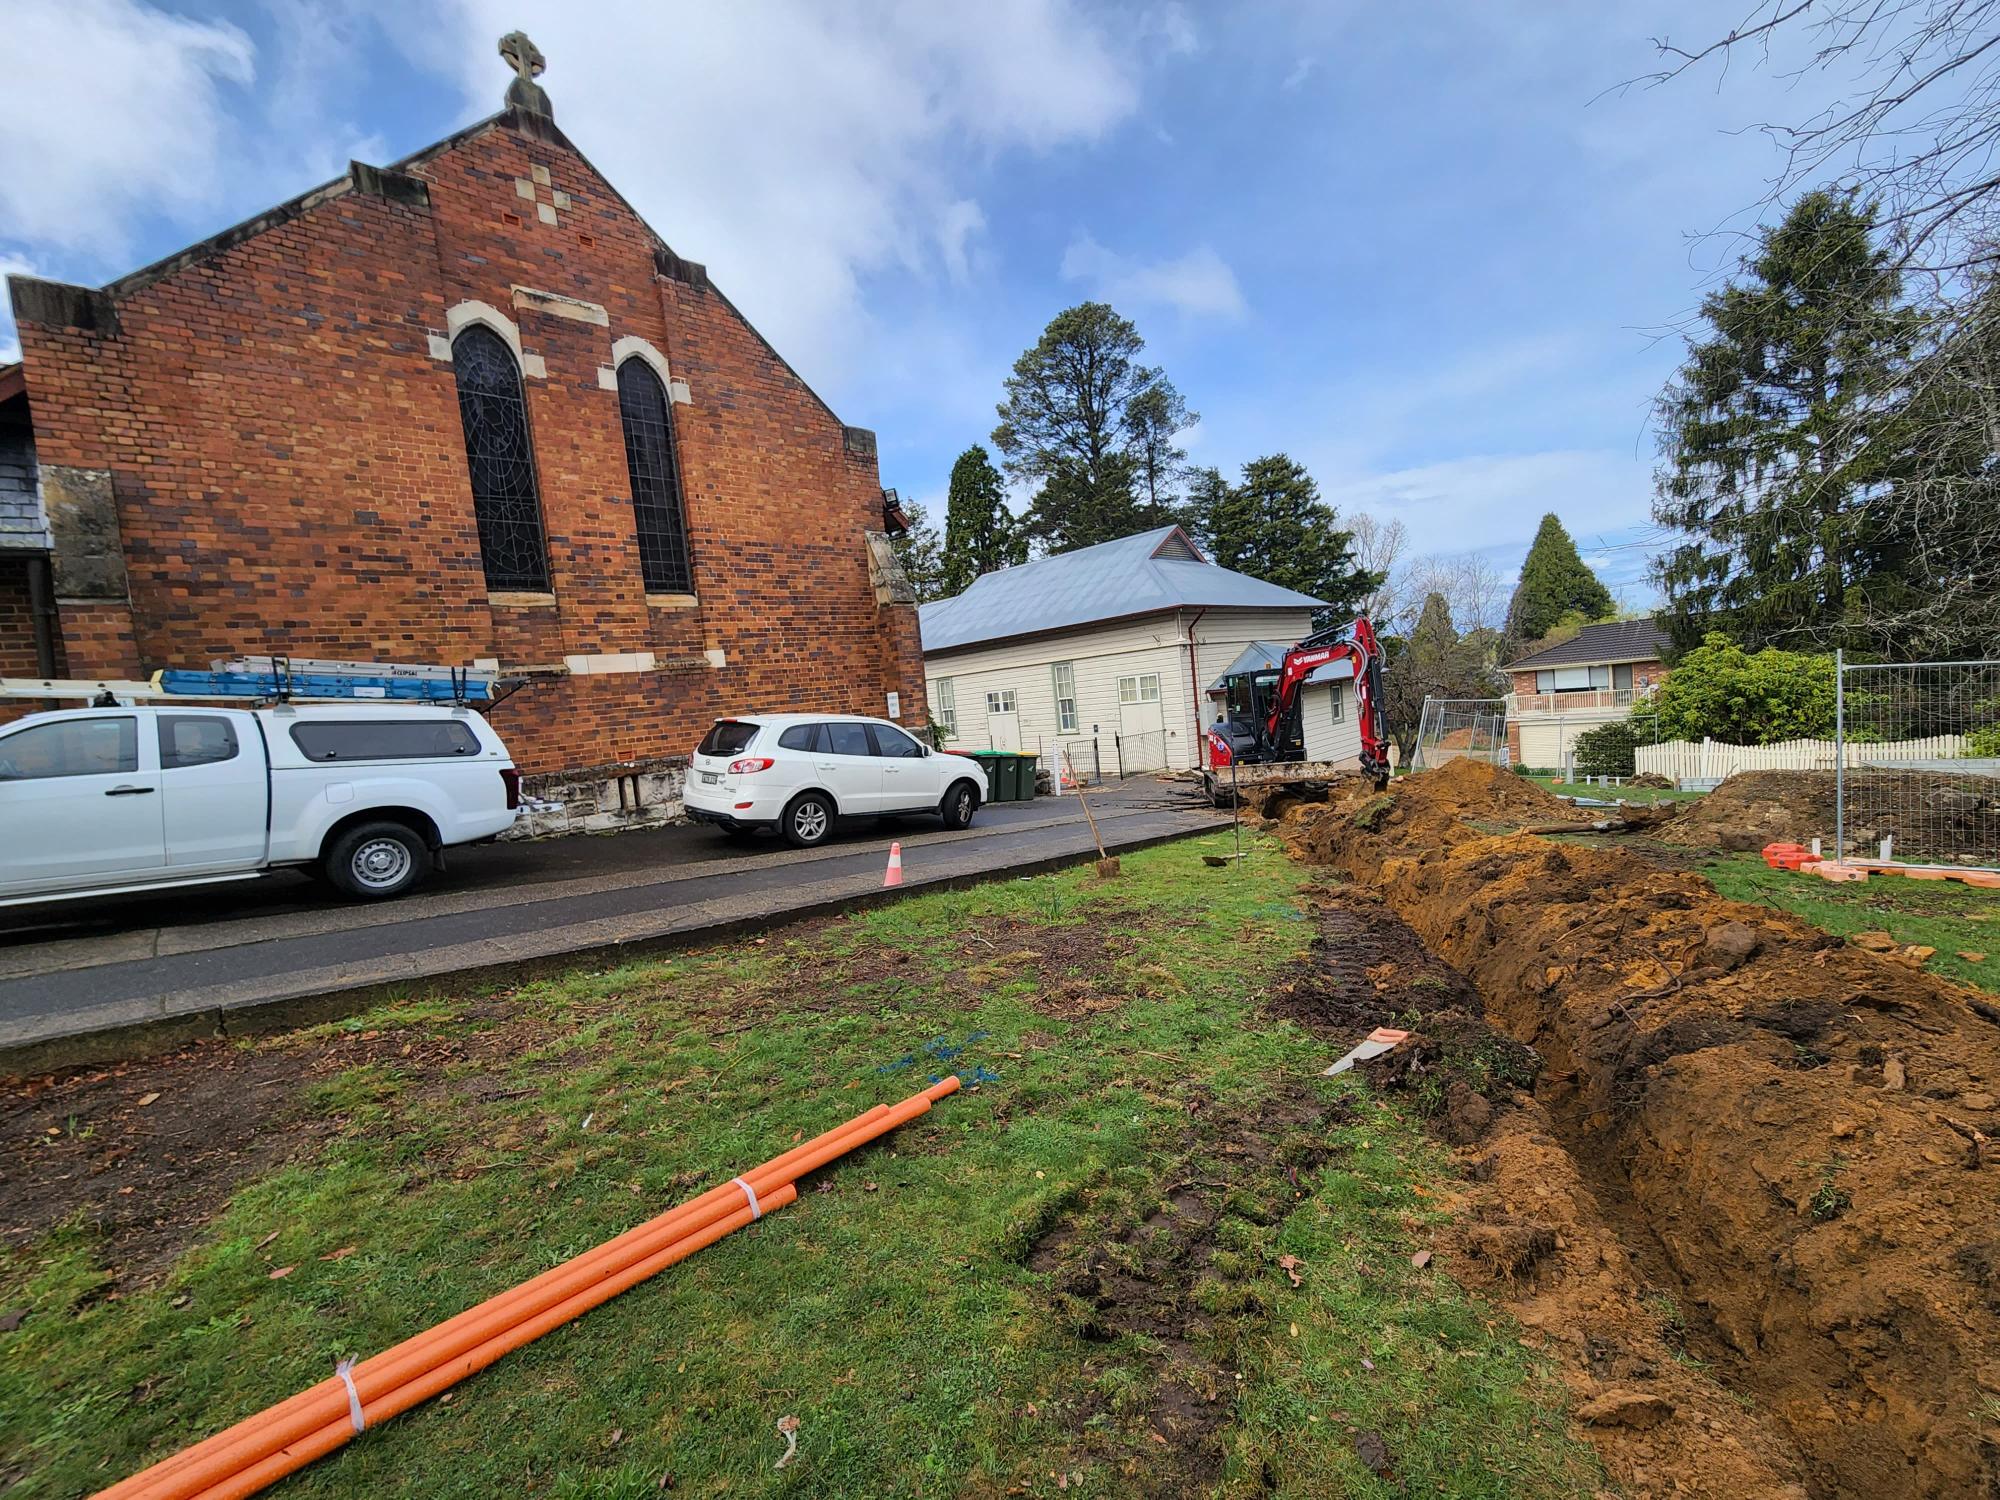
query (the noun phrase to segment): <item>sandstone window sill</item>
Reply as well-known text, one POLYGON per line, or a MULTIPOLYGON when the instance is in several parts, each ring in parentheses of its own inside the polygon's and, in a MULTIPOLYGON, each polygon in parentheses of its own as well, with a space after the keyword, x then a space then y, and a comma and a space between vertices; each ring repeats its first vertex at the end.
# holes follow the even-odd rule
POLYGON ((649 593, 645 595, 646 604, 649 608, 662 609, 692 609, 700 607, 698 596, 691 594, 667 593, 649 593))
POLYGON ((554 608, 557 602, 554 592, 528 591, 524 592, 495 592, 488 595, 488 603, 491 608, 554 608))

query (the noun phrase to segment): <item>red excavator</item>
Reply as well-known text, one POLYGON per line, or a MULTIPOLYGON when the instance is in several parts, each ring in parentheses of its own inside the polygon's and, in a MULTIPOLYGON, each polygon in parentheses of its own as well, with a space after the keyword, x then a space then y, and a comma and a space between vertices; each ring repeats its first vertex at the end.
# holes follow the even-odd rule
POLYGON ((1382 651, 1370 621, 1365 616, 1346 625, 1315 632, 1289 649, 1276 668, 1237 673, 1225 679, 1227 693, 1225 714, 1209 731, 1210 766, 1215 769, 1255 765, 1273 768, 1254 777, 1234 773, 1240 782, 1298 779, 1301 774, 1325 776, 1325 767, 1308 773, 1305 752, 1300 691, 1308 676, 1331 661, 1351 662, 1360 745, 1360 769, 1380 786, 1386 786, 1389 774, 1387 733, 1382 703, 1382 651))

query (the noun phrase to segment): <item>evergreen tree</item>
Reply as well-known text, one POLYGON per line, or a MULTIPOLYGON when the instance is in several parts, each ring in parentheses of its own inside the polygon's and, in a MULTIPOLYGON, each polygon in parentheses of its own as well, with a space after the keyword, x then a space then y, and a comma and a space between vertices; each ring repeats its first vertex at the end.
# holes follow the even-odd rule
POLYGON ((1054 554, 1121 538, 1159 524, 1139 499, 1135 485, 1135 462, 1129 453, 1117 452, 1106 455, 1096 469, 1065 457, 1053 462, 1026 518, 1029 530, 1054 554))
POLYGON ((922 603, 945 597, 948 592, 943 585, 943 560, 941 540, 924 507, 914 502, 905 502, 904 510, 910 524, 906 532, 892 540, 892 548, 916 594, 917 602, 922 603))
POLYGON ((1181 509, 1182 524, 1201 550, 1213 557, 1224 510, 1231 493, 1231 487, 1218 468, 1204 467, 1193 470, 1189 476, 1187 493, 1181 509))
POLYGON ((1150 514, 1149 525, 1164 524, 1177 514, 1180 485, 1186 473, 1186 451, 1175 443, 1176 435, 1198 423, 1199 415, 1189 411, 1182 396, 1163 379, 1134 397, 1126 409, 1124 425, 1135 467, 1137 486, 1143 507, 1150 514))
POLYGON ((1173 430, 1196 421, 1161 370, 1138 363, 1145 344, 1134 325, 1105 303, 1086 302, 1056 315, 1033 348, 1021 354, 1007 380, 992 438, 1015 482, 1038 487, 1028 520, 1031 533, 1055 553, 1110 539, 1162 522, 1182 453, 1172 445, 1173 430))
POLYGON ((1583 623, 1609 618, 1615 611, 1612 596, 1597 575, 1583 562, 1572 538, 1554 512, 1546 513, 1522 564, 1518 582, 1509 605, 1506 628, 1509 638, 1523 644, 1541 639, 1571 616, 1583 623))
POLYGON ((1751 647, 1775 641, 1865 645, 1869 593, 1904 571, 1908 540, 1874 503, 1896 479, 1901 440, 1895 411, 1920 320, 1904 303, 1889 253, 1875 244, 1873 208, 1850 197, 1815 191, 1801 198, 1778 226, 1766 230, 1740 281, 1704 299, 1708 336, 1690 343, 1685 366, 1659 402, 1662 466, 1656 478, 1655 520, 1685 537, 1655 565, 1677 641, 1693 646, 1709 628, 1723 628, 1751 647))
POLYGON ((1324 599, 1328 605, 1314 617, 1317 626, 1353 616, 1362 602, 1383 580, 1359 565, 1355 559, 1352 533, 1340 528, 1336 510, 1321 499, 1315 482, 1303 467, 1282 453, 1255 459, 1244 466, 1242 483, 1228 487, 1216 500, 1208 551, 1216 564, 1324 599))
POLYGON ((938 598, 959 594, 980 575, 1026 561, 1027 534, 1007 507, 1002 479, 983 445, 973 444, 954 463, 949 484, 938 598))

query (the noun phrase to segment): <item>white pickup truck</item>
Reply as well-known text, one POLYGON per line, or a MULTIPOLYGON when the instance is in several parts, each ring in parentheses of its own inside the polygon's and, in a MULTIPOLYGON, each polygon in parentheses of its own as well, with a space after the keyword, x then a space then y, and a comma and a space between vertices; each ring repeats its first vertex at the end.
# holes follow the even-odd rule
POLYGON ((279 866, 312 866, 342 893, 360 899, 400 896, 439 864, 447 846, 492 839, 514 823, 520 803, 519 779, 507 749, 481 715, 464 708, 386 703, 232 708, 151 704, 41 712, 0 726, 0 906, 248 879, 279 866))

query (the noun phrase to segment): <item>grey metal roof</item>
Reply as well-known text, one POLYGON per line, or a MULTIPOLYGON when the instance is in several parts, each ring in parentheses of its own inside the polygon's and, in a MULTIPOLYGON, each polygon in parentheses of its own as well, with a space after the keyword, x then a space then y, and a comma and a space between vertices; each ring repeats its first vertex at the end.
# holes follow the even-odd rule
POLYGON ((1212 692, 1222 690, 1228 678, 1246 673, 1275 670, 1290 647, 1288 643, 1252 641, 1209 685, 1206 691, 1212 692))
POLYGON ((1660 659, 1671 638, 1650 619, 1603 622, 1585 626, 1573 637, 1506 664, 1503 670, 1511 670, 1560 666, 1646 661, 1660 659))
POLYGON ((1202 561, 1177 560, 1174 554, 1199 556, 1178 526, 1165 527, 982 575, 960 595, 920 606, 922 646, 927 653, 1180 608, 1311 609, 1323 606, 1322 600, 1202 561))

